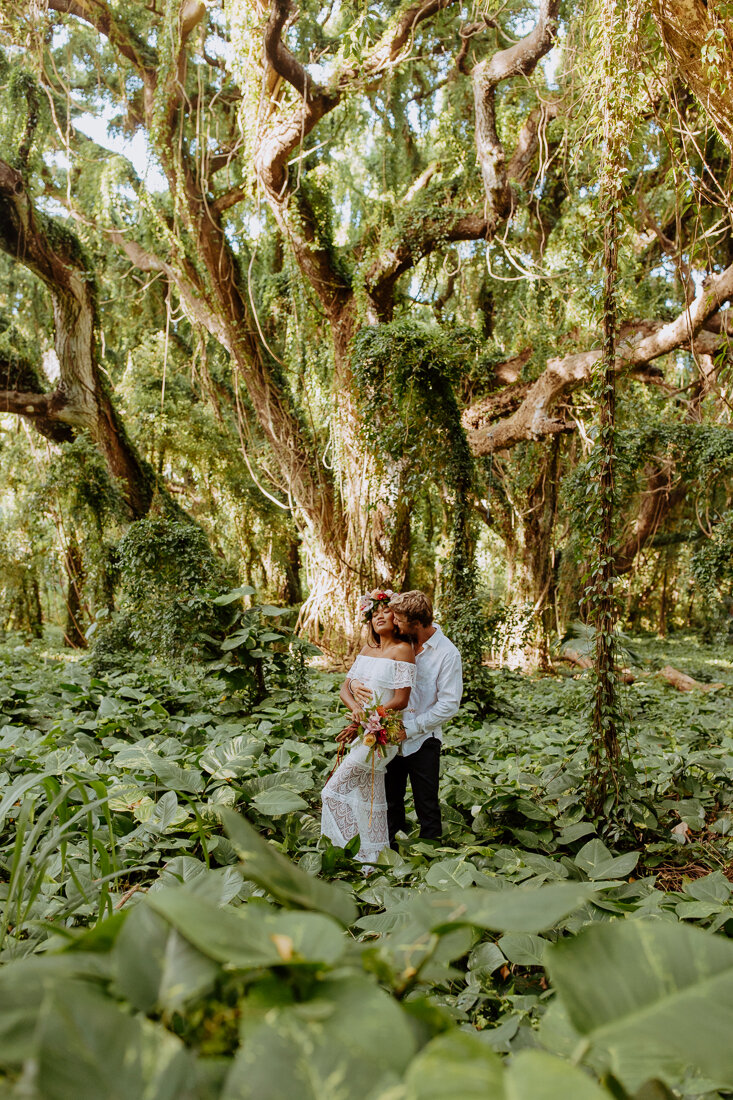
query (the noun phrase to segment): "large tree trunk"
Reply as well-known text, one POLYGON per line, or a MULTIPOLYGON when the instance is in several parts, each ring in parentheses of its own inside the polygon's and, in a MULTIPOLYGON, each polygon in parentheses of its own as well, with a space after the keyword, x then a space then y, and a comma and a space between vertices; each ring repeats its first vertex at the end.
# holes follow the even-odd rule
POLYGON ((125 431, 112 402, 97 362, 95 345, 96 311, 95 291, 80 244, 66 226, 56 224, 51 235, 48 218, 39 218, 27 193, 22 175, 4 161, 0 161, 0 246, 12 259, 25 265, 45 283, 52 297, 55 326, 55 348, 60 366, 59 385, 53 393, 23 392, 10 388, 0 392, 0 410, 14 412, 35 423, 48 435, 54 435, 52 425, 62 426, 57 438, 63 438, 66 431, 87 430, 107 461, 110 472, 120 483, 131 515, 137 519, 148 511, 154 492, 153 479, 141 462, 125 431))
POLYGON ((733 103, 730 92, 733 82, 733 25, 728 6, 703 0, 654 0, 652 7, 655 20, 668 55, 707 113, 723 141, 733 151, 733 103))
POLYGON ((85 574, 82 553, 75 536, 72 534, 66 549, 64 563, 67 577, 66 606, 66 622, 64 632, 64 645, 73 648, 86 648, 87 641, 83 628, 83 608, 82 597, 85 574))

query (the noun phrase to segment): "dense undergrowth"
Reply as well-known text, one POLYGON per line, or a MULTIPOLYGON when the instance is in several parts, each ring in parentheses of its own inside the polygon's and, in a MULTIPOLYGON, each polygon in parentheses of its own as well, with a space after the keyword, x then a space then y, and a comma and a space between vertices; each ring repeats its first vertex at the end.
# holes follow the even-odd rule
MULTIPOLYGON (((491 672, 498 713, 481 721, 468 706, 448 731, 441 778, 446 832, 440 847, 409 836, 366 878, 347 852, 321 846, 318 805, 320 788, 333 763, 333 735, 342 725, 338 675, 314 672, 306 678, 282 661, 258 681, 269 693, 239 690, 230 666, 178 669, 137 659, 116 670, 9 642, 0 651, 0 838, 3 908, 0 980, 0 1062, 6 1095, 45 1098, 334 1098, 523 1097, 733 1096, 730 990, 733 973, 733 872, 733 664, 730 653, 679 641, 637 641, 640 678, 625 690, 631 768, 625 776, 621 811, 594 824, 583 813, 586 682, 569 676, 533 678, 503 671, 491 672), (654 676, 654 669, 670 661, 702 681, 723 681, 722 690, 681 694, 654 676)), ((255 651, 266 662, 268 641, 260 630, 255 651)))

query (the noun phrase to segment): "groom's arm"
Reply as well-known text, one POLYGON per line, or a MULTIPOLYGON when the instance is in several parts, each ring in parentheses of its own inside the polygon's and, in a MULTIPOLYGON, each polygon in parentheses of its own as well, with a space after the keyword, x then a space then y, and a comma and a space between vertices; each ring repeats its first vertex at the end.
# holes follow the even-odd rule
POLYGON ((417 733, 429 733, 439 728, 459 711, 463 688, 462 671, 462 661, 459 653, 455 652, 446 657, 440 668, 437 681, 437 700, 429 709, 413 717, 414 729, 410 735, 417 733))

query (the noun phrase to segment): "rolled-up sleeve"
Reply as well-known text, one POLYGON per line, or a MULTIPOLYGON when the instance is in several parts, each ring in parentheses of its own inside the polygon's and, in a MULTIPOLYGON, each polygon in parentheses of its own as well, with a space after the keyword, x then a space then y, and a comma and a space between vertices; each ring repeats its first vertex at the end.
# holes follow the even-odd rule
POLYGON ((415 715, 416 732, 429 733, 439 728, 447 721, 459 712, 463 688, 461 656, 457 651, 447 655, 441 665, 437 679, 437 700, 426 712, 415 715))

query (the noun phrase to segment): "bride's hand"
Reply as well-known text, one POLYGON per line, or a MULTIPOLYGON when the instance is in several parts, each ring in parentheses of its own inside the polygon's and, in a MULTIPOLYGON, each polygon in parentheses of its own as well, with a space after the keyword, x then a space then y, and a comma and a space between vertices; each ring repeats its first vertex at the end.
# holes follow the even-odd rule
POLYGON ((359 730, 359 722, 361 717, 361 713, 352 710, 353 722, 336 736, 337 743, 347 744, 354 740, 359 730))

